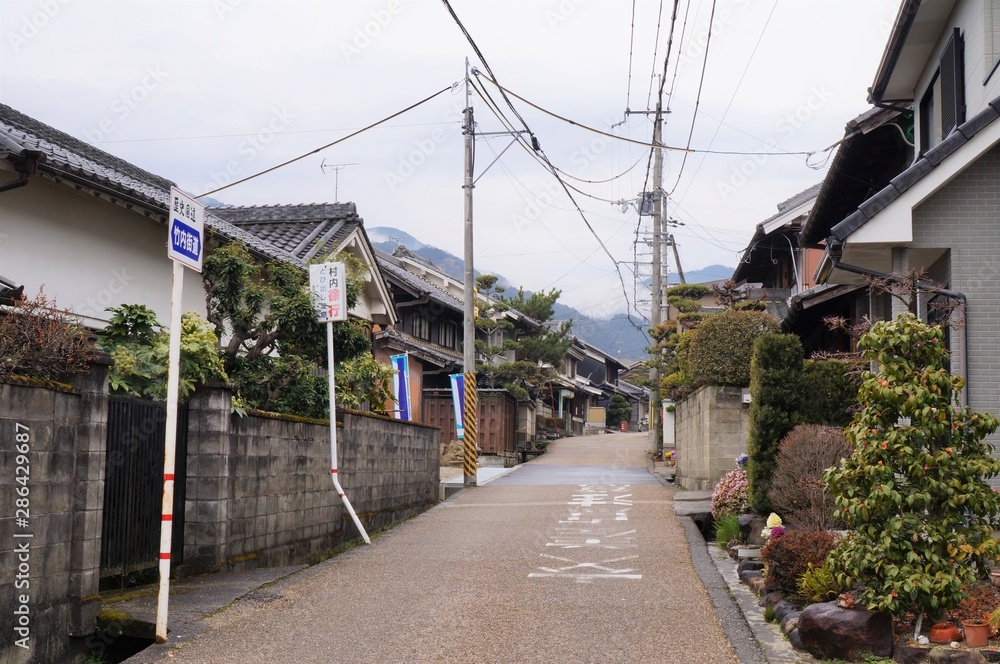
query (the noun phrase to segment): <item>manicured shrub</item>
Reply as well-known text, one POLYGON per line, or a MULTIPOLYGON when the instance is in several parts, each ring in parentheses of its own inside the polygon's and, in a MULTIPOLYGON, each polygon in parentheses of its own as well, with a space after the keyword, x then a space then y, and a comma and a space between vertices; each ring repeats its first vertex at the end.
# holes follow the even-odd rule
POLYGON ((777 332, 779 328, 777 320, 767 313, 758 311, 738 311, 730 310, 705 318, 692 333, 688 355, 688 372, 694 381, 700 384, 747 386, 750 382, 750 365, 755 341, 762 335, 777 332))
POLYGON ((858 408, 857 396, 861 381, 862 366, 857 362, 828 359, 830 360, 807 360, 803 366, 803 393, 809 395, 809 407, 803 410, 802 417, 804 423, 845 427, 849 424, 854 413, 858 408))
POLYGON ((852 450, 842 429, 812 424, 803 424, 795 427, 784 437, 779 445, 772 482, 768 495, 773 509, 783 516, 790 527, 799 530, 824 530, 840 527, 840 523, 833 519, 834 500, 822 482, 822 473, 850 455, 852 450))
POLYGON ((870 609, 900 615, 907 611, 935 615, 956 606, 964 597, 963 584, 987 573, 988 565, 1000 556, 1000 546, 992 534, 1000 524, 1000 498, 987 481, 1000 473, 1000 461, 993 457, 993 446, 984 439, 998 428, 998 420, 990 413, 974 412, 957 401, 965 379, 949 374, 944 329, 921 322, 911 314, 902 314, 893 321, 876 323, 859 341, 864 359, 877 364, 880 373, 866 373, 858 396, 862 407, 847 432, 853 448, 852 456, 823 475, 836 502, 835 516, 844 520, 851 532, 828 557, 827 563, 842 587, 858 587, 857 600, 870 609))
POLYGON ((714 519, 719 520, 723 515, 744 513, 748 507, 747 496, 747 480, 746 471, 739 469, 731 471, 721 478, 714 488, 711 500, 711 509, 714 519))
POLYGON ((798 592, 798 579, 809 570, 809 565, 820 566, 824 564, 827 554, 835 545, 835 536, 829 532, 787 531, 782 537, 770 537, 768 542, 761 551, 761 557, 765 565, 765 588, 767 592, 780 591, 790 595, 798 592))
POLYGON ((788 334, 766 334, 756 340, 752 355, 750 388, 752 397, 749 413, 748 456, 748 493, 750 509, 759 514, 766 514, 772 511, 769 494, 776 463, 778 444, 799 420, 803 404, 802 381, 803 350, 798 337, 788 334))

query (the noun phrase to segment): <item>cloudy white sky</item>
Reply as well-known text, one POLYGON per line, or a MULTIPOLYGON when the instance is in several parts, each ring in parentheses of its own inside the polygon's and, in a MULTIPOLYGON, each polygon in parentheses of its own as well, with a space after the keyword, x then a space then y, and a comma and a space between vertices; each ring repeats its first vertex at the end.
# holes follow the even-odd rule
MULTIPOLYGON (((464 79, 466 58, 483 67, 441 0, 326 1, 272 0, 3 0, 0 4, 0 101, 200 194, 336 140, 464 79)), ((674 230, 685 271, 716 263, 733 266, 757 223, 775 212, 777 203, 823 179, 824 149, 842 137, 845 122, 867 109, 866 96, 900 0, 718 0, 710 23, 711 0, 681 0, 668 71, 664 143, 685 147, 698 103, 691 148, 748 152, 818 152, 812 157, 691 154, 667 153, 664 180, 671 217, 686 224, 674 230)), ((477 270, 500 273, 530 289, 560 288, 565 302, 597 317, 625 311, 625 298, 643 300, 632 286, 638 216, 608 202, 635 198, 647 179, 645 148, 590 133, 512 101, 554 164, 575 177, 603 183, 568 182, 603 201, 575 194, 588 220, 619 264, 617 269, 554 180, 527 152, 515 144, 484 174, 484 169, 510 142, 500 135, 477 140, 475 215, 477 270)), ((502 85, 536 104, 584 124, 644 142, 652 137, 649 117, 623 113, 649 108, 652 73, 662 71, 674 2, 646 0, 450 0, 502 85)), ((408 113, 288 167, 212 195, 227 203, 246 205, 353 200, 368 227, 392 226, 461 256, 463 213, 462 85, 408 113), (320 169, 323 163, 343 166, 337 173, 320 169)), ((504 129, 482 100, 472 95, 479 133, 504 129)), ((650 253, 640 242, 640 261, 650 253)))

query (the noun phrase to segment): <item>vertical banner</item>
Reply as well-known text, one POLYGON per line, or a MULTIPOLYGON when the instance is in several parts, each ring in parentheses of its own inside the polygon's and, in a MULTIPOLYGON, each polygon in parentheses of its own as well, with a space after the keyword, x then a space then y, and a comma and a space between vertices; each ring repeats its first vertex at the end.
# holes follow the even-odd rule
POLYGON ((458 440, 464 439, 464 425, 463 421, 464 405, 464 374, 450 374, 450 376, 457 435, 458 440))
POLYGON ((391 364, 396 373, 393 375, 393 393, 398 405, 394 412, 397 419, 411 421, 411 412, 408 363, 408 355, 404 354, 396 355, 390 357, 391 364))

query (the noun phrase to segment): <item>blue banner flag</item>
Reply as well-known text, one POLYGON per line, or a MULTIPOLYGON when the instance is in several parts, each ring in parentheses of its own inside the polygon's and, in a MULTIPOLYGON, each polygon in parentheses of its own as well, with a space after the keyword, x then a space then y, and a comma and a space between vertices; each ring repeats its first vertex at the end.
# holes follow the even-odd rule
POLYGON ((465 377, 463 373, 450 375, 456 425, 457 439, 462 440, 464 437, 464 383, 465 377))
POLYGON ((407 421, 411 421, 410 404, 410 399, 408 361, 408 355, 402 354, 389 357, 393 368, 396 372, 393 377, 393 394, 398 404, 395 414, 396 418, 407 421))

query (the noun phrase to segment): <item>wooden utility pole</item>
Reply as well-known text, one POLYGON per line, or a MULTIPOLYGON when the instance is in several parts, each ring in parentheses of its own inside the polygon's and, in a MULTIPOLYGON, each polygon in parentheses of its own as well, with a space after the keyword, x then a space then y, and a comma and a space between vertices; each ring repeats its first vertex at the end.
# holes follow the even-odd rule
MULTIPOLYGON (((656 329, 662 322, 662 228, 663 205, 662 194, 663 163, 662 150, 656 146, 654 155, 653 174, 653 194, 654 206, 653 215, 651 309, 651 326, 656 329)), ((654 348, 651 358, 652 362, 650 367, 649 422, 650 433, 648 451, 654 455, 658 452, 659 400, 658 396, 660 379, 658 365, 660 352, 654 348)), ((653 143, 657 146, 662 146, 662 104, 658 101, 654 123, 653 143)))
POLYGON ((464 485, 468 487, 477 485, 477 429, 478 395, 476 386, 475 315, 476 295, 473 262, 473 209, 474 169, 474 137, 475 129, 471 97, 471 86, 469 76, 469 62, 466 58, 466 100, 464 133, 465 165, 464 193, 465 209, 464 236, 464 369, 464 409, 463 414, 464 436, 464 485))

